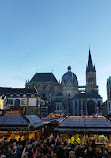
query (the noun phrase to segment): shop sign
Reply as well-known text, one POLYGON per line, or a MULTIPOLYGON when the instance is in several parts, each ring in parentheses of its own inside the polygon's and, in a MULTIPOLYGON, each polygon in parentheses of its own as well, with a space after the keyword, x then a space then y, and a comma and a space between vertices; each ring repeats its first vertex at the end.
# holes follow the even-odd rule
POLYGON ((21 116, 21 111, 19 110, 12 110, 8 111, 4 111, 4 116, 21 116))

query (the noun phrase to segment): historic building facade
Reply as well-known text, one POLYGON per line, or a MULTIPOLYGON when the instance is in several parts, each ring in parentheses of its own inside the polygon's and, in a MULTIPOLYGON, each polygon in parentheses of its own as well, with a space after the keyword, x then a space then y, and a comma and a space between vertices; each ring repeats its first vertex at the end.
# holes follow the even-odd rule
POLYGON ((111 117, 111 75, 107 80, 107 103, 108 115, 110 115, 111 117))
MULTIPOLYGON (((45 103, 45 102, 37 93, 35 89, 19 88, 6 88, 0 87, 0 109, 2 110, 11 109, 22 110, 23 112, 24 113, 29 115, 34 114, 38 115, 40 116, 42 112, 41 109, 42 108, 44 107, 45 103)), ((45 107, 45 113, 47 113, 47 109, 45 107)))
POLYGON ((70 65, 68 68, 68 71, 62 76, 62 80, 60 84, 52 73, 36 73, 30 81, 26 82, 26 83, 25 87, 30 89, 31 88, 35 88, 40 96, 45 100, 47 105, 48 105, 49 112, 63 113, 77 116, 82 115, 92 115, 97 112, 102 115, 102 98, 98 93, 98 87, 96 81, 96 69, 94 65, 93 64, 90 49, 89 50, 89 54, 88 63, 86 69, 86 85, 84 86, 78 86, 78 80, 76 74, 72 73, 70 65))

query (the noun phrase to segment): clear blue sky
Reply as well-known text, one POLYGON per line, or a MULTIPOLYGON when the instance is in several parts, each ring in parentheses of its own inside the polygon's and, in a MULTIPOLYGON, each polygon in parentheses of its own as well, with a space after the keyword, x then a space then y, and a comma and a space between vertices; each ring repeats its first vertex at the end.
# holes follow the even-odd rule
POLYGON ((62 75, 67 71, 67 67, 69 64, 72 68, 72 71, 77 75, 78 79, 79 85, 85 85, 85 74, 88 57, 89 43, 91 50, 93 61, 96 66, 97 74, 97 83, 99 87, 99 92, 105 101, 106 98, 106 83, 107 79, 111 73, 111 0, 91 0, 93 1, 87 0, 1 0, 0 3, 0 60, 0 86, 15 87, 24 87, 26 79, 31 79, 33 75, 37 72, 51 72, 52 70, 57 79, 61 79, 62 75))

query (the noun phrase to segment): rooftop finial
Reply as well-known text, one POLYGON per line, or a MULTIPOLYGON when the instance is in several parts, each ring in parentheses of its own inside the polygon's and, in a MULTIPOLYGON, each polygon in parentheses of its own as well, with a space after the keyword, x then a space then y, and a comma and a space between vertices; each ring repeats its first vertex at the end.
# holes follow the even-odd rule
POLYGON ((67 70, 68 68, 68 71, 71 71, 71 66, 68 66, 67 70))
POLYGON ((90 42, 89 44, 89 51, 90 49, 90 42))

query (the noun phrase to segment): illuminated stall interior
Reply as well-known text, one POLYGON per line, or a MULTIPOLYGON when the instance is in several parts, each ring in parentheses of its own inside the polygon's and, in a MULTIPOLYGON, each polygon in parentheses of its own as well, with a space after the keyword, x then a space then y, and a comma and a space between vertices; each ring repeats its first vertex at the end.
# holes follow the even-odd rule
POLYGON ((22 140, 27 139, 36 138, 40 137, 41 131, 42 128, 44 124, 43 124, 41 119, 36 115, 22 115, 20 110, 10 110, 8 111, 4 111, 4 113, 1 117, 0 115, 0 140, 4 138, 7 138, 7 141, 10 141, 10 139, 16 139, 18 142, 19 138, 22 140))
POLYGON ((66 141, 69 140, 72 136, 76 141, 79 137, 82 144, 85 143, 88 139, 92 140, 95 140, 96 144, 100 144, 104 143, 109 146, 111 147, 111 122, 104 117, 100 116, 71 116, 67 117, 61 122, 57 128, 55 128, 55 132, 56 134, 60 134, 60 136, 63 141, 66 141))

